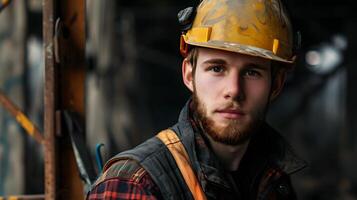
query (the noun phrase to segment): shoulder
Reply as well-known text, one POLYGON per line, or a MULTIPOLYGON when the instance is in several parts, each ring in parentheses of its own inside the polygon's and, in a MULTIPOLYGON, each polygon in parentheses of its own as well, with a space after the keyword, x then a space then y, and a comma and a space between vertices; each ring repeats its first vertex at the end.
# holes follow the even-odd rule
POLYGON ((108 197, 119 197, 119 199, 130 199, 135 196, 135 198, 140 197, 139 199, 157 199, 161 196, 158 188, 150 176, 147 172, 137 161, 129 159, 124 159, 116 162, 111 165, 98 179, 92 188, 90 192, 87 197, 87 199, 104 199, 108 197))
POLYGON ((135 160, 139 163, 141 163, 148 158, 157 155, 158 152, 160 152, 164 151, 166 147, 158 138, 154 136, 144 142, 133 148, 125 151, 118 154, 108 161, 106 165, 111 164, 112 160, 116 160, 119 158, 129 158, 133 160, 135 160))
POLYGON ((140 183, 140 181, 147 173, 145 169, 136 161, 132 159, 121 159, 114 162, 112 162, 110 166, 107 166, 107 168, 103 173, 97 180, 95 184, 96 185, 104 181, 105 180, 113 179, 114 178, 118 178, 122 180, 130 181, 134 183, 140 183))

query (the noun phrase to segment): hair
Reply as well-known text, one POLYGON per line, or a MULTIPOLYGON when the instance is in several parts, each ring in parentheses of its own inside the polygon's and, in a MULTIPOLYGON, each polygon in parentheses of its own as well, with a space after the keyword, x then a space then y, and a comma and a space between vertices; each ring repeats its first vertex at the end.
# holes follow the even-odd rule
POLYGON ((198 54, 198 48, 196 47, 192 47, 192 48, 189 52, 185 59, 187 59, 191 65, 192 67, 193 77, 194 77, 197 64, 198 54))
POLYGON ((283 73, 286 72, 287 68, 286 64, 284 63, 283 63, 276 61, 271 61, 271 75, 272 83, 274 83, 276 77, 279 73, 283 73))

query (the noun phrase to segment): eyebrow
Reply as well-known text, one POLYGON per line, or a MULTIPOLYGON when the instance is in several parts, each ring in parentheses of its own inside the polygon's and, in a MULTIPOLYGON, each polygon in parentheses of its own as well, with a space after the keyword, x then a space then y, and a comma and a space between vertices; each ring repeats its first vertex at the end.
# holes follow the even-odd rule
POLYGON ((215 59, 210 59, 203 62, 203 64, 218 64, 225 65, 228 63, 226 61, 222 59, 217 58, 215 59))
MULTIPOLYGON (((257 63, 253 63, 254 62, 250 63, 246 63, 244 67, 242 68, 254 68, 264 70, 268 70, 269 68, 269 67, 263 64, 257 63)), ((214 59, 210 59, 203 62, 203 64, 212 64, 227 65, 227 63, 224 59, 216 58, 212 58, 214 59)))
POLYGON ((269 66, 262 64, 253 63, 249 63, 245 65, 245 68, 254 68, 264 70, 269 70, 269 66))

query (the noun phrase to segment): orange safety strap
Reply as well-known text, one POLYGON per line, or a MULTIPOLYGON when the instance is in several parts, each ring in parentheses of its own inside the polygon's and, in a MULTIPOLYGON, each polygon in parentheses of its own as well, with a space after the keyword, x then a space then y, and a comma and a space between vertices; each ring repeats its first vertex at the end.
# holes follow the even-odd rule
POLYGON ((158 137, 167 147, 171 153, 175 160, 185 181, 193 196, 195 200, 205 200, 207 199, 194 173, 190 164, 190 161, 187 153, 183 145, 178 137, 175 132, 169 129, 167 129, 162 131, 155 137, 158 137))

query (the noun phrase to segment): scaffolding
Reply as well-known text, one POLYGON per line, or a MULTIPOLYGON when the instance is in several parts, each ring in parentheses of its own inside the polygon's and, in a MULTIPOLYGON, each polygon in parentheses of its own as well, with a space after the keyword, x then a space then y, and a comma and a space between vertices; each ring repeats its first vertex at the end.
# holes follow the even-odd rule
MULTIPOLYGON (((79 136, 75 134, 85 134, 85 126, 84 121, 85 117, 84 94, 85 62, 85 0, 63 0, 59 1, 51 0, 43 0, 42 4, 43 12, 43 46, 45 69, 44 104, 44 121, 43 134, 35 124, 31 122, 27 116, 0 90, 0 103, 16 120, 24 129, 38 144, 42 146, 44 157, 45 180, 44 181, 45 190, 44 194, 34 195, 24 195, 0 197, 1 200, 9 199, 16 200, 38 200, 42 199, 49 200, 61 199, 72 200, 84 199, 86 189, 79 174, 85 179, 82 174, 91 173, 86 185, 89 185, 93 179, 93 171, 89 172, 76 166, 86 148, 79 146, 84 144, 83 141, 84 136, 79 136), (75 126, 73 130, 71 123, 75 126)), ((10 1, 0 1, 0 11, 9 5, 10 1)))

